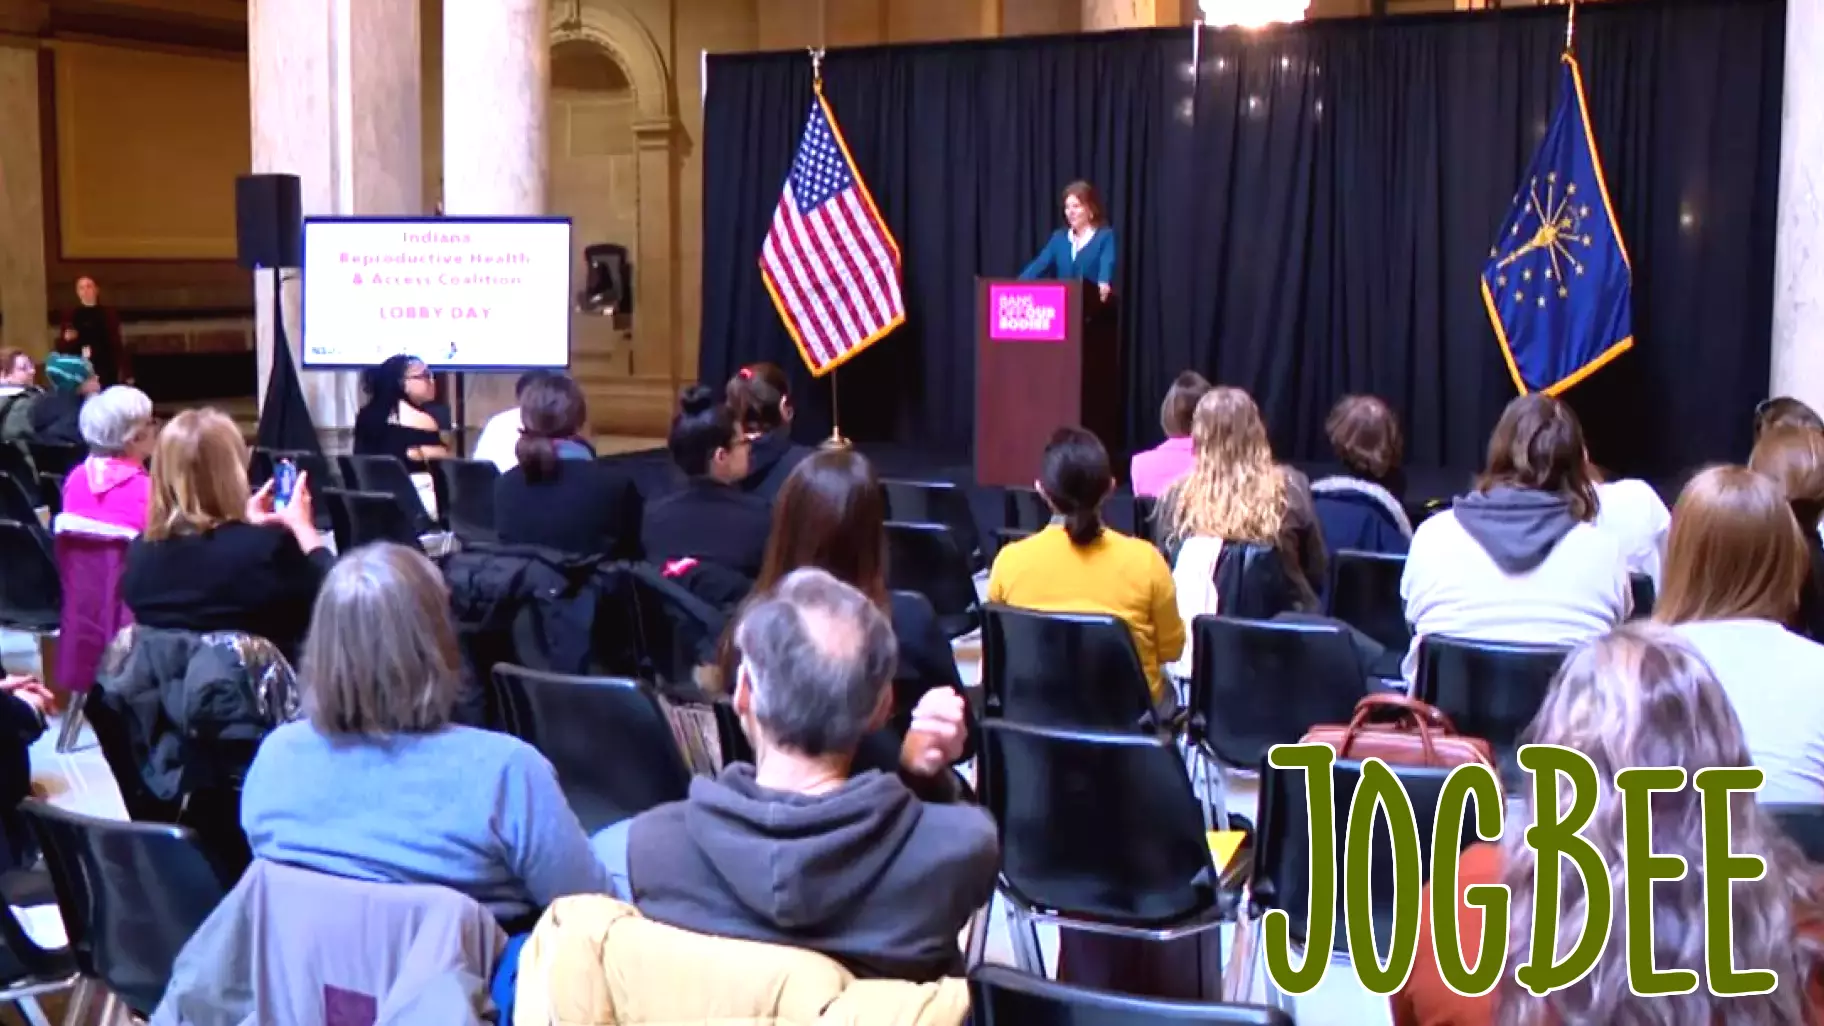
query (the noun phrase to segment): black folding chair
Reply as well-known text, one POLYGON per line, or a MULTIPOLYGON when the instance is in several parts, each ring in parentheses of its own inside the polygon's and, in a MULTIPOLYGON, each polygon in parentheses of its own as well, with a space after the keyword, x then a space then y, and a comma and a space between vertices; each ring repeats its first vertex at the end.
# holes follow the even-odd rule
POLYGON ((1031 534, 1047 526, 1052 516, 1052 510, 1042 495, 1033 488, 1008 487, 1003 491, 1003 527, 1021 530, 1031 534))
POLYGON ((413 547, 419 547, 419 536, 392 494, 344 490, 330 488, 321 490, 321 502, 328 507, 339 554, 375 542, 392 542, 413 547))
POLYGON ((1215 826, 1228 829, 1226 767, 1256 768, 1274 745, 1297 743, 1314 725, 1349 722, 1356 704, 1367 694, 1366 679, 1350 637, 1341 627, 1292 621, 1260 621, 1198 615, 1192 623, 1194 657, 1187 738, 1195 751, 1205 793, 1216 807, 1215 826))
POLYGON ((1035 927, 1037 921, 1127 939, 1166 942, 1219 928, 1219 870, 1213 864, 1201 814, 1176 746, 1170 739, 1127 733, 1093 733, 990 720, 985 721, 978 793, 999 826, 1002 866, 999 889, 1006 901, 1017 964, 1024 972, 1045 973, 1035 927))
MULTIPOLYGON (((1254 859, 1249 887, 1256 921, 1253 928, 1260 932, 1259 913, 1276 908, 1288 913, 1291 939, 1299 946, 1306 944, 1310 898, 1311 825, 1307 816, 1305 771, 1275 768, 1263 761, 1254 859)), ((1349 879, 1344 867, 1348 844, 1348 810, 1361 778, 1361 761, 1337 759, 1332 770, 1337 898, 1332 953, 1347 955, 1346 906, 1349 879)), ((1387 764, 1410 798, 1420 840, 1421 880, 1430 880, 1433 830, 1437 819, 1438 799, 1451 768, 1387 764)), ((1382 816, 1376 815, 1371 835, 1369 888, 1372 929, 1378 953, 1390 950, 1394 917, 1394 871, 1391 840, 1382 816)), ((1474 803, 1466 804, 1460 835, 1462 849, 1477 841, 1474 803)), ((1279 1007, 1284 999, 1266 973, 1269 1004, 1279 1007)))
POLYGON ((36 634, 54 633, 60 625, 63 592, 59 572, 46 536, 35 519, 28 524, 12 520, 0 520, 0 626, 36 634))
POLYGON ((38 505, 38 498, 35 492, 35 484, 39 473, 31 462, 23 445, 19 443, 0 442, 0 475, 12 478, 28 491, 32 507, 38 505))
POLYGON ((950 482, 883 479, 881 483, 886 497, 888 518, 898 522, 941 525, 949 528, 972 573, 986 567, 986 555, 981 544, 980 533, 964 489, 950 482))
POLYGON ((323 501, 322 496, 327 489, 338 488, 357 490, 353 484, 345 481, 334 468, 328 458, 318 453, 288 450, 274 450, 269 454, 274 463, 280 460, 290 461, 306 479, 306 486, 313 499, 313 519, 319 530, 327 530, 333 527, 328 508, 329 503, 323 501))
POLYGON ((398 505, 414 537, 435 529, 439 523, 429 515, 405 465, 393 456, 371 455, 343 455, 338 457, 347 490, 390 495, 398 505))
POLYGON ((81 988, 68 996, 72 1007, 63 1022, 82 1022, 91 987, 83 983, 69 948, 44 949, 32 940, 14 913, 11 907, 31 907, 55 902, 54 890, 47 871, 36 869, 11 871, 0 878, 0 890, 4 891, 4 907, 0 907, 0 1005, 13 1005, 28 1022, 39 1024, 49 1022, 36 1000, 38 996, 81 988))
POLYGON ((498 540, 495 524, 494 499, 496 484, 500 474, 496 465, 489 461, 451 458, 432 462, 432 475, 440 511, 452 532, 465 544, 492 543, 498 540))
POLYGON ((27 443, 35 468, 40 475, 64 476, 86 458, 86 450, 83 446, 32 441, 27 443))
POLYGON ((658 568, 642 563, 626 564, 633 615, 638 630, 641 676, 664 685, 693 685, 695 667, 715 661, 716 648, 728 624, 728 615, 699 598, 678 582, 665 577, 658 568))
POLYGON ((1154 733, 1162 728, 1129 628, 1119 618, 1105 614, 1045 612, 989 603, 983 611, 982 674, 986 716, 1019 723, 1085 730, 1154 733))
POLYGON ((691 774, 667 717, 656 696, 639 682, 624 678, 567 676, 503 664, 493 667, 492 679, 508 731, 537 748, 554 766, 569 803, 589 834, 655 806, 687 797, 691 774))
MULTIPOLYGON (((80 815, 30 798, 20 806, 43 850, 77 970, 108 988, 110 1007, 116 998, 142 1018, 149 1017, 163 995, 179 952, 228 891, 227 877, 213 863, 190 830, 172 825, 120 821, 80 815)), ((116 1021, 104 1011, 103 1022, 116 1021)))
POLYGON ((1157 522, 1159 499, 1155 496, 1140 496, 1136 495, 1133 500, 1133 509, 1131 531, 1132 536, 1160 544, 1159 527, 1157 522))
POLYGON ((1804 803, 1777 803, 1761 802, 1761 810, 1771 815, 1787 836, 1811 863, 1824 863, 1824 805, 1804 803))
POLYGON ((1073 985, 995 965, 981 965, 970 974, 971 1017, 975 1026, 1294 1026, 1294 1020, 1286 1012, 1266 1006, 1144 997, 1073 985))
POLYGON ((955 639, 980 627, 980 605, 969 563, 949 527, 933 523, 909 523, 890 521, 885 526, 888 548, 888 585, 891 590, 912 591, 924 595, 937 613, 939 628, 947 637, 955 639))
POLYGON ((1629 573, 1632 604, 1631 619, 1646 619, 1652 616, 1656 600, 1656 587, 1652 577, 1642 573, 1629 573))
POLYGON ((998 556, 999 552, 1013 543, 1032 536, 1035 531, 1018 528, 1000 528, 993 531, 995 555, 998 556))
MULTIPOLYGON (((36 526, 43 527, 38 515, 39 498, 35 480, 29 487, 24 481, 0 472, 0 517, 36 526)), ((48 536, 46 542, 48 548, 48 536)))
POLYGON ((1410 629, 1406 619, 1400 585, 1405 566, 1405 555, 1343 550, 1332 555, 1327 600, 1327 614, 1352 626, 1381 645, 1390 653, 1405 653, 1410 645, 1410 629))
POLYGON ((1565 647, 1475 640, 1432 634, 1421 639, 1415 697, 1434 706, 1449 716, 1458 733, 1487 740, 1505 777, 1511 777, 1515 769, 1514 758, 1523 735, 1540 708, 1569 649, 1565 647))

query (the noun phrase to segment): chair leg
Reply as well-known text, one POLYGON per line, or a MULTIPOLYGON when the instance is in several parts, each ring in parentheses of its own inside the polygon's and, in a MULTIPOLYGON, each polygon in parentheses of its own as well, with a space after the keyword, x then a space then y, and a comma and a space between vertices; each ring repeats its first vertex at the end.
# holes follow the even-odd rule
POLYGON ((17 1001, 17 1006, 24 1019, 32 1026, 50 1026, 49 1020, 36 998, 27 997, 17 1001))
POLYGON ((116 994, 109 992, 104 1000, 100 1020, 101 1026, 130 1026, 130 1016, 116 994), (127 1021, 123 1024, 123 1015, 129 1016, 127 1021))
POLYGON ((94 980, 84 977, 77 982, 71 993, 63 1021, 63 1026, 86 1026, 88 1019, 87 1015, 96 984, 94 980))
POLYGON ((1048 974, 1035 921, 1021 910, 1015 908, 1009 904, 1010 920, 1009 927, 1018 966, 1024 972, 1043 977, 1048 974))
POLYGON ((58 754, 70 754, 76 750, 76 744, 80 736, 84 711, 89 691, 75 693, 70 703, 64 712, 62 724, 55 749, 58 754))

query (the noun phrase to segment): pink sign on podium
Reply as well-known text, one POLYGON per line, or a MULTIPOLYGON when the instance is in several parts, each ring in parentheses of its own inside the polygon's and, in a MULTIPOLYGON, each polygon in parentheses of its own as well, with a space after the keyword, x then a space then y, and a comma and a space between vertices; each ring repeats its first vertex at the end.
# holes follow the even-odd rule
POLYGON ((1067 339, 1068 291, 1063 283, 993 283, 988 286, 988 338, 993 341, 1036 342, 1061 342, 1067 339))

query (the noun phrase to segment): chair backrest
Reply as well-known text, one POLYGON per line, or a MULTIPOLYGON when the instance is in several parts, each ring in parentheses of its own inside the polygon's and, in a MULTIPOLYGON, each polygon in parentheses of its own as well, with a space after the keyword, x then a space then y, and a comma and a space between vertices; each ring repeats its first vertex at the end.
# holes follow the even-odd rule
POLYGON ((495 486, 500 474, 497 466, 490 461, 467 459, 445 459, 432 462, 433 477, 441 486, 440 508, 452 532, 462 541, 488 543, 497 540, 494 505, 495 486))
POLYGON ((72 952, 81 971, 100 980, 137 1014, 148 1017, 163 995, 177 954, 226 893, 224 878, 188 829, 171 825, 118 821, 82 815, 29 799, 20 806, 44 851, 72 952))
POLYGON ((1405 555, 1343 550, 1332 554, 1327 599, 1327 614, 1351 625, 1391 652, 1404 652, 1410 645, 1410 628, 1406 620, 1400 586, 1405 566, 1405 555))
POLYGON ((1246 620, 1222 616, 1197 616, 1192 624, 1194 658, 1191 691, 1190 740, 1204 745, 1227 764, 1253 769, 1274 745, 1296 743, 1314 726, 1349 722, 1357 702, 1368 693, 1365 676, 1351 639, 1341 627, 1316 623, 1246 620))
POLYGON ((1084 732, 990 720, 983 722, 979 794, 999 827, 1003 886, 1028 905, 1123 925, 1160 927, 1209 910, 1217 899, 1217 877, 1204 831, 1202 815, 1177 748, 1170 739, 1136 734, 1084 732))
POLYGON ((271 453, 272 460, 289 460, 307 479, 306 484, 314 499, 314 520, 319 529, 331 529, 333 525, 329 509, 330 503, 322 499, 325 490, 332 488, 354 488, 353 484, 342 476, 327 457, 319 453, 289 450, 278 450, 271 453))
POLYGON ((134 621, 121 595, 120 586, 132 540, 130 536, 92 533, 72 529, 59 531, 54 535, 55 558, 63 591, 55 678, 64 688, 85 693, 92 685, 104 651, 121 629, 134 621))
POLYGON ((1034 535, 1036 531, 1020 528, 998 528, 992 532, 996 555, 1007 546, 1034 535))
POLYGON ((37 507, 39 503, 36 479, 16 478, 8 473, 0 472, 0 517, 27 523, 38 523, 37 507))
POLYGON ((627 564, 633 615, 637 628, 642 675, 665 684, 692 684, 695 666, 714 662, 717 645, 728 623, 728 616, 700 598, 682 584, 665 577, 659 569, 646 563, 627 564))
POLYGON ((552 764, 573 810, 590 833, 663 803, 686 798, 691 774, 669 722, 655 695, 638 682, 627 678, 575 677, 498 664, 493 669, 492 677, 509 732, 537 748, 552 764))
POLYGON ((1152 998, 1071 985, 1003 966, 984 964, 970 974, 971 1018, 974 1026, 1154 1026, 1160 1024, 1211 1026, 1294 1026, 1294 1019, 1285 1011, 1265 1006, 1152 998))
POLYGON ((340 457, 347 472, 352 472, 353 481, 345 481, 350 490, 388 495, 395 501, 415 537, 433 526, 431 519, 405 465, 395 457, 388 455, 350 455, 340 457))
MULTIPOLYGON (((1304 941, 1310 898, 1311 826, 1306 812, 1306 771, 1275 768, 1262 761, 1251 893, 1258 907, 1283 909, 1288 912, 1293 938, 1304 941)), ((1336 870, 1338 891, 1333 951, 1347 950, 1345 923, 1347 828, 1349 807, 1361 779, 1361 761, 1337 759, 1332 770, 1336 870)), ((1389 951, 1393 923, 1394 878, 1391 841, 1383 818, 1376 814, 1369 846, 1372 856, 1369 889, 1377 952, 1389 951)), ((1430 880, 1431 846, 1438 800, 1451 768, 1389 765, 1411 800, 1418 829, 1424 880, 1430 880)), ((1462 848, 1476 842, 1474 805, 1466 803, 1460 838, 1462 848)))
POLYGON ((1053 513, 1049 505, 1041 494, 1032 488, 1010 487, 1003 491, 1003 527, 1032 532, 1043 529, 1049 522, 1053 513))
POLYGON ((418 547, 418 534, 393 495, 387 493, 325 489, 322 495, 330 507, 339 553, 346 553, 354 548, 376 542, 389 541, 413 547, 418 547))
POLYGON ((1565 647, 1475 640, 1432 634, 1421 639, 1415 696, 1448 714, 1459 733, 1488 740, 1500 766, 1510 767, 1521 737, 1535 717, 1569 649, 1565 647))
POLYGON ((1155 496, 1140 496, 1136 495, 1133 500, 1132 536, 1158 542, 1157 519, 1159 498, 1155 496))
POLYGON ((1629 575, 1632 604, 1631 619, 1645 619, 1651 617, 1654 610, 1656 599, 1656 587, 1652 576, 1642 573, 1634 572, 1629 575))
POLYGON ((47 536, 35 519, 28 524, 8 519, 0 521, 0 626, 39 634, 55 630, 59 626, 63 599, 63 589, 47 536))
POLYGON ((1157 720, 1145 674, 1128 628, 1119 618, 1105 614, 1045 612, 990 603, 983 608, 982 681, 987 716, 1004 718, 1013 722, 1090 730, 1153 731, 1157 720))
POLYGON ((1279 550, 1274 545, 1252 542, 1225 541, 1222 545, 1213 575, 1219 598, 1219 608, 1224 615, 1254 619, 1268 619, 1296 607, 1298 598, 1279 550))
POLYGON ((888 546, 888 584, 890 589, 917 592, 929 600, 939 619, 940 628, 952 638, 975 628, 979 614, 979 602, 970 567, 950 528, 941 524, 888 521, 885 526, 888 546))
POLYGON ((1824 805, 1803 803, 1774 803, 1762 802, 1760 806, 1763 811, 1769 813, 1808 860, 1814 863, 1824 863, 1824 805))
POLYGON ((85 447, 76 445, 33 441, 27 443, 33 462, 39 474, 63 475, 82 462, 86 455, 85 447))
POLYGON ((964 489, 950 482, 883 479, 881 483, 885 493, 888 519, 909 523, 937 524, 949 528, 961 552, 968 560, 971 571, 985 566, 986 555, 981 544, 980 533, 964 489))

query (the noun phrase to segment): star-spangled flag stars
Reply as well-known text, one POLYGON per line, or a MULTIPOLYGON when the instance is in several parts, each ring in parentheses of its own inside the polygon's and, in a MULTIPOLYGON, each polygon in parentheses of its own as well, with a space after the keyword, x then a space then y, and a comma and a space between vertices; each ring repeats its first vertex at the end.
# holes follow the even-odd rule
POLYGON ((847 148, 830 107, 818 87, 794 161, 760 252, 759 267, 775 306, 812 374, 820 377, 889 333, 905 320, 898 246, 878 211, 847 148))

